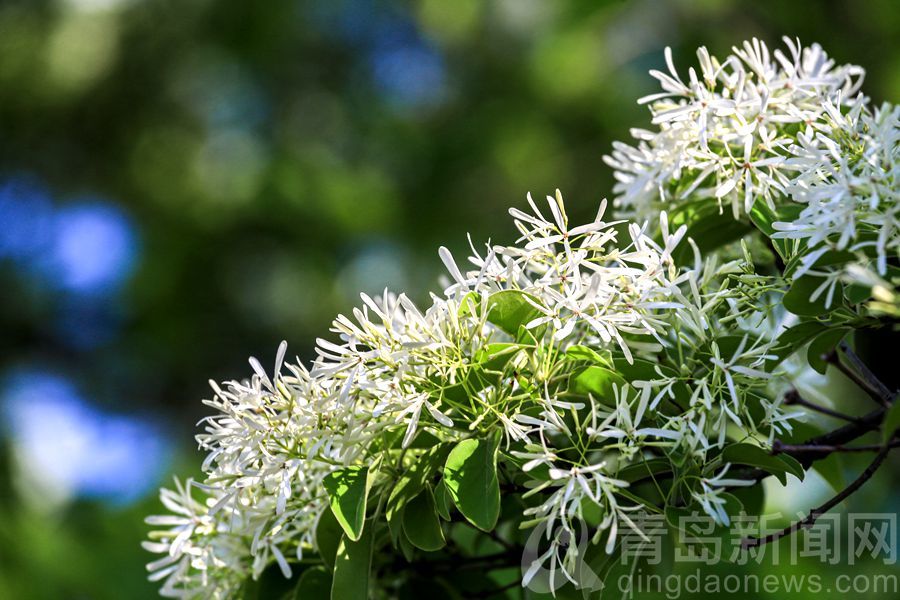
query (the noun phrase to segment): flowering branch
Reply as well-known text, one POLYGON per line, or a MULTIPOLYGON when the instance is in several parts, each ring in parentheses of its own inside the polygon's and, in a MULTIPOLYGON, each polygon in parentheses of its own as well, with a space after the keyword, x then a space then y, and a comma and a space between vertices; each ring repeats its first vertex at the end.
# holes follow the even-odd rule
POLYGON ((699 48, 699 66, 682 79, 667 48, 667 72, 652 71, 663 91, 645 98, 655 130, 634 130, 635 147, 618 141, 605 161, 615 169, 617 219, 608 218, 605 199, 591 222, 571 224, 560 191, 540 205, 528 194, 526 209, 509 209, 519 238, 512 244, 473 246, 462 264, 444 247, 437 252, 449 275, 445 288, 420 307, 403 294, 361 295, 361 306, 333 320, 331 339, 318 339, 312 365, 286 360, 286 344, 279 346, 272 372, 251 358, 251 378, 212 384, 211 410, 197 439, 206 454, 203 481, 178 482, 159 496, 169 513, 146 519, 154 528, 143 547, 160 556, 147 566, 165 596, 226 598, 271 567, 290 578, 293 566, 319 559, 335 599, 350 600, 396 591, 399 556, 441 573, 514 565, 519 540, 500 538, 496 531, 532 530, 542 549, 523 573, 522 586, 544 576, 585 587, 582 550, 572 537, 585 526, 608 555, 617 552, 622 528, 645 537, 635 514, 672 508, 703 511, 720 525, 729 524, 729 489, 756 485, 764 477, 806 470, 833 452, 877 451, 876 459, 850 486, 805 519, 770 537, 747 539, 745 546, 765 544, 810 524, 869 480, 898 441, 889 438, 883 447, 847 445, 897 419, 888 409, 894 396, 841 340, 850 331, 883 324, 896 268, 889 260, 900 253, 900 196, 893 177, 900 169, 900 108, 887 104, 873 109, 860 90, 864 71, 855 65, 838 65, 819 47, 785 39, 785 49, 771 52, 759 39, 746 42, 723 61, 699 48), (790 385, 811 368, 822 372, 830 362, 879 403, 878 409, 857 418, 805 400, 790 385), (464 557, 444 531, 463 521, 504 548, 497 556, 464 557), (783 444, 801 410, 806 408, 848 423, 796 446, 783 444))

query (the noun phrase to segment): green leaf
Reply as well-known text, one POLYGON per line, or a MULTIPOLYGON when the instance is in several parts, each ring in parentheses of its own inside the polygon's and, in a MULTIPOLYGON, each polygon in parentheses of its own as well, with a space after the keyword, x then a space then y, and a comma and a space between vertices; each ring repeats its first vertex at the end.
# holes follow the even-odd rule
POLYGON ((894 401, 887 413, 882 424, 882 439, 885 444, 892 439, 897 430, 900 425, 900 401, 894 401))
POLYGON ((751 207, 750 216, 752 222, 766 237, 771 237, 776 231, 772 224, 779 220, 774 210, 767 205, 765 201, 759 200, 751 207))
POLYGON ((331 596, 332 580, 332 576, 324 567, 317 566, 305 570, 301 575, 295 588, 293 596, 294 600, 328 600, 331 596))
POLYGON ((582 345, 573 345, 566 349, 565 353, 567 357, 577 360, 582 360, 591 362, 602 366, 609 367, 613 366, 611 358, 602 355, 590 347, 582 345))
POLYGON ((517 335, 519 327, 540 316, 540 312, 525 298, 527 297, 537 303, 537 299, 523 292, 515 290, 502 290, 491 295, 488 299, 489 312, 487 320, 511 335, 517 335))
POLYGON ((678 373, 673 369, 665 365, 640 358, 634 358, 632 363, 628 363, 624 358, 615 358, 614 363, 616 372, 629 382, 636 381, 658 380, 659 376, 656 369, 659 368, 663 375, 677 377, 678 373))
POLYGON ((614 397, 613 386, 621 386, 626 383, 622 376, 615 372, 607 368, 599 366, 590 366, 575 374, 570 378, 569 387, 570 392, 581 395, 593 394, 598 399, 610 399, 614 397))
POLYGON ((490 439, 479 439, 471 438, 459 442, 450 453, 445 464, 444 475, 447 490, 457 507, 466 519, 481 530, 490 531, 495 527, 499 516, 500 502, 500 493, 497 472, 497 455, 499 444, 499 437, 495 435, 490 439))
POLYGON ((330 505, 335 517, 349 539, 355 541, 360 539, 364 526, 368 493, 372 483, 368 468, 359 466, 351 466, 332 472, 324 478, 323 484, 329 496, 330 505))
MULTIPOLYGON (((703 518, 697 520, 699 506, 694 505, 690 508, 667 506, 665 510, 665 516, 674 543, 684 548, 686 556, 693 561, 716 561, 731 562, 732 553, 727 551, 734 540, 734 529, 729 525, 714 524, 703 518)), ((720 497, 725 501, 723 510, 730 520, 746 511, 742 501, 731 493, 723 492, 720 497)))
MULTIPOLYGON (((764 200, 757 200, 751 209, 750 218, 754 225, 767 237, 771 238, 776 232, 773 223, 778 221, 785 222, 792 222, 796 220, 803 208, 803 205, 791 203, 779 206, 774 210, 767 205, 764 200)), ((782 259, 787 258, 789 249, 792 241, 788 239, 772 239, 773 245, 782 259)))
POLYGON ((789 465, 778 457, 771 455, 760 447, 744 443, 738 443, 725 448, 722 454, 722 460, 728 463, 741 464, 759 468, 775 476, 784 486, 787 482, 786 473, 794 473, 795 465, 789 465))
POLYGON ((450 509, 451 508, 449 494, 448 494, 444 480, 442 479, 437 485, 434 490, 434 494, 436 509, 438 513, 444 520, 449 521, 451 520, 450 509))
MULTIPOLYGON (((435 435, 424 429, 419 429, 412 441, 407 448, 417 450, 430 448, 440 443, 440 439, 435 435)), ((386 447, 398 450, 403 448, 402 444, 405 433, 405 429, 399 429, 385 434, 386 447)))
POLYGON ((802 464, 796 459, 794 457, 787 454, 780 454, 775 457, 787 465, 788 472, 792 474, 801 481, 804 480, 806 472, 802 464))
POLYGON ((446 544, 431 489, 427 485, 422 492, 406 505, 403 518, 403 530, 411 544, 422 550, 430 552, 441 549, 446 544))
POLYGON ((520 344, 512 343, 492 343, 479 350, 475 357, 475 361, 481 364, 486 370, 495 371, 501 371, 509 361, 522 347, 520 344))
POLYGON ((832 351, 848 333, 849 329, 845 328, 834 328, 829 329, 815 337, 808 347, 807 354, 807 358, 810 365, 813 369, 822 374, 825 374, 828 366, 824 357, 832 351))
POLYGON ((374 537, 370 527, 357 541, 351 541, 346 535, 342 540, 337 551, 331 592, 331 600, 367 600, 368 596, 370 571, 374 537))
MULTIPOLYGON (((842 265, 857 260, 856 256, 853 252, 832 250, 827 252, 818 258, 813 265, 813 268, 820 269, 833 266, 842 265)), ((806 255, 805 253, 799 253, 791 258, 784 270, 783 277, 791 277, 796 270, 800 267, 802 260, 806 255)))
POLYGON ((844 289, 844 297, 850 305, 855 305, 864 302, 872 297, 872 287, 866 285, 854 284, 847 284, 844 289))
POLYGON ((231 595, 236 599, 247 600, 261 600, 271 598, 291 598, 299 576, 289 579, 285 577, 277 563, 273 562, 266 566, 256 579, 250 577, 246 578, 237 593, 231 595))
POLYGON ((809 298, 823 282, 824 278, 812 276, 804 276, 794 280, 790 288, 783 298, 783 306, 792 313, 799 316, 821 316, 827 314, 838 307, 842 298, 841 283, 837 283, 837 288, 830 307, 826 307, 827 293, 821 293, 813 302, 809 298))
MULTIPOLYGON (((622 541, 625 536, 619 536, 618 548, 611 554, 605 553, 604 544, 588 545, 585 555, 585 560, 579 562, 577 577, 586 586, 579 590, 567 585, 559 589, 553 594, 530 594, 525 597, 529 600, 582 600, 586 598, 616 598, 622 596, 621 591, 616 588, 633 575, 634 566, 622 558, 622 541)), ((669 536, 663 536, 664 544, 668 541, 669 536)), ((673 556, 674 552, 664 554, 664 556, 673 556)))
POLYGON ((458 317, 464 317, 470 315, 478 315, 479 300, 480 298, 477 292, 472 291, 467 293, 460 302, 458 310, 458 317))
POLYGON ((616 491, 616 493, 633 502, 644 506, 648 510, 654 512, 658 509, 657 503, 659 500, 659 496, 655 491, 651 493, 654 499, 645 498, 644 495, 639 495, 623 488, 616 491))
POLYGON ((405 472, 398 477, 388 498, 385 508, 385 516, 387 520, 392 541, 396 547, 403 538, 403 513, 408 502, 418 495, 424 487, 427 481, 435 477, 451 449, 451 443, 441 443, 421 453, 410 465, 405 472))
POLYGON ((693 514, 690 510, 684 507, 678 507, 670 505, 667 505, 664 510, 665 519, 667 524, 677 531, 682 530, 681 523, 683 518, 688 518, 693 514))
POLYGON ((412 563, 415 557, 415 548, 409 540, 407 536, 401 532, 397 541, 397 545, 407 562, 412 563))
POLYGON ((731 493, 740 501, 747 515, 758 516, 762 515, 765 503, 765 490, 763 485, 754 485, 753 486, 737 487, 731 489, 731 493))
MULTIPOLYGON (((686 236, 694 239, 701 253, 709 252, 738 239, 752 230, 751 226, 747 223, 734 218, 730 210, 721 212, 717 204, 704 199, 698 202, 691 202, 672 212, 669 219, 672 228, 676 228, 683 224, 688 226, 686 236)), ((680 244, 671 255, 677 264, 682 264, 691 259, 693 250, 689 244, 680 244)))
POLYGON ((315 529, 315 541, 320 557, 329 568, 333 570, 336 552, 343 534, 343 530, 331 510, 325 510, 320 517, 315 529))
POLYGON ((615 479, 619 479, 632 483, 638 480, 664 473, 670 473, 673 469, 671 464, 668 460, 662 459, 652 459, 642 462, 633 464, 619 470, 615 479))
POLYGON ((827 330, 827 327, 817 321, 810 321, 800 323, 783 331, 778 337, 772 352, 777 358, 771 359, 767 361, 766 366, 767 371, 771 371, 775 367, 812 339, 821 333, 827 330))
POLYGON ((605 510, 592 499, 586 496, 582 499, 581 506, 581 516, 588 525, 592 527, 596 527, 599 526, 606 514, 605 510))

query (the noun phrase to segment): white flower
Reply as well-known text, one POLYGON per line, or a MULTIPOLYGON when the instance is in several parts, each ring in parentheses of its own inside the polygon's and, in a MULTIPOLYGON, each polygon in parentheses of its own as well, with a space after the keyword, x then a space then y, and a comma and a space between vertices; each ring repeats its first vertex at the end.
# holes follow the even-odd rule
POLYGON ((726 526, 730 525, 730 519, 724 508, 726 501, 721 495, 726 487, 744 487, 754 485, 758 482, 753 480, 727 479, 725 477, 731 465, 727 463, 718 474, 711 478, 701 478, 701 491, 692 492, 693 497, 710 517, 719 525, 726 526))

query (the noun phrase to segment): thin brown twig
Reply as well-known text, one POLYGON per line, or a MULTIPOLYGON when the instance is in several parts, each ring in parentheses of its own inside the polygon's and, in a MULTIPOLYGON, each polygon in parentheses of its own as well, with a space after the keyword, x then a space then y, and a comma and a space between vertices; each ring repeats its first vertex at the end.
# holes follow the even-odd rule
MULTIPOLYGON (((828 363, 833 365, 859 388, 865 392, 871 399, 881 406, 888 406, 890 396, 885 396, 880 386, 883 386, 879 380, 876 385, 866 376, 845 364, 841 359, 840 354, 835 349, 823 356, 824 360, 828 363)), ((845 348, 842 344, 841 348, 845 356, 850 347, 845 348)), ((866 369, 866 374, 871 375, 871 372, 866 369)))
MULTIPOLYGON (((841 446, 854 441, 870 432, 878 429, 885 415, 885 409, 880 408, 860 417, 857 422, 850 423, 821 435, 810 438, 804 441, 802 445, 807 446, 826 447, 841 446)), ((819 453, 805 452, 788 453, 800 462, 804 469, 809 469, 814 463, 827 457, 832 452, 817 452, 819 453)), ((758 481, 767 477, 772 474, 760 468, 747 468, 738 470, 734 473, 735 477, 742 479, 752 479, 758 481)))
MULTIPOLYGON (((829 446, 825 445, 796 445, 784 444, 777 440, 773 443, 772 454, 775 455, 785 453, 789 454, 806 453, 821 453, 825 454, 838 453, 877 452, 885 447, 880 444, 874 444, 855 446, 833 445, 829 446)), ((888 448, 896 448, 900 447, 900 440, 894 440, 888 444, 888 448)))
MULTIPOLYGON (((885 409, 881 408, 874 410, 843 426, 818 436, 807 439, 800 445, 827 448, 842 446, 878 429, 885 415, 885 409)), ((832 450, 817 452, 808 452, 804 451, 786 452, 801 463, 804 469, 809 469, 814 463, 827 457, 832 450)), ((771 475, 771 473, 760 468, 747 467, 733 471, 735 478, 759 481, 771 475)), ((666 480, 673 476, 672 471, 664 471, 636 479, 630 485, 635 486, 654 480, 666 480)))
POLYGON ((809 409, 832 417, 850 422, 858 423, 860 418, 852 416, 806 400, 795 390, 789 390, 785 395, 785 405, 796 405, 803 406, 809 409))
MULTIPOLYGON (((900 440, 894 440, 885 445, 849 447, 845 445, 881 427, 888 407, 897 397, 867 368, 851 350, 851 361, 863 366, 862 375, 858 375, 841 363, 835 352, 830 353, 826 359, 851 375, 862 389, 873 392, 873 396, 881 407, 860 417, 841 416, 850 422, 845 425, 821 435, 810 438, 800 445, 784 445, 777 441, 773 445, 773 453, 785 453, 797 459, 806 470, 814 463, 836 452, 848 452, 879 451, 874 459, 855 481, 824 504, 810 511, 807 517, 777 532, 761 537, 747 537, 742 540, 741 545, 745 549, 770 543, 814 524, 819 517, 850 496, 870 479, 883 463, 891 449, 900 447, 900 440)), ((746 468, 735 473, 735 477, 759 481, 769 476, 770 472, 757 468, 746 468)), ((651 478, 664 478, 673 476, 671 472, 664 472, 634 481, 635 485, 651 478)), ((795 391, 792 401, 803 400, 795 391)), ((815 409, 824 408, 814 405, 809 407, 815 409)))
MULTIPOLYGON (((878 430, 882 424, 890 402, 897 399, 897 395, 888 393, 886 402, 879 408, 852 420, 845 425, 821 435, 810 438, 802 444, 795 446, 782 446, 783 453, 790 455, 799 461, 804 469, 808 469, 817 461, 821 460, 835 452, 844 451, 864 451, 865 446, 849 447, 845 445, 871 432, 878 430)), ((878 447, 878 454, 862 474, 841 492, 823 505, 811 511, 807 517, 778 532, 759 538, 753 537, 745 538, 741 544, 743 548, 759 546, 776 540, 815 523, 817 518, 847 498, 871 478, 884 461, 891 449, 898 446, 899 439, 878 447)), ((735 477, 742 479, 752 479, 758 481, 768 477, 770 473, 758 468, 749 468, 735 472, 735 477)), ((866 377, 871 377, 880 391, 889 389, 866 368, 866 377)), ((859 360, 854 353, 852 360, 859 360)), ((663 473, 656 477, 667 475, 663 473)))
POLYGON ((781 530, 761 537, 746 537, 741 542, 741 547, 745 549, 759 546, 776 541, 781 538, 792 534, 801 529, 811 527, 821 515, 827 512, 851 495, 870 479, 882 464, 891 450, 891 446, 883 446, 872 462, 868 466, 859 477, 839 493, 819 507, 812 510, 806 518, 795 522, 781 530))
POLYGON ((846 341, 842 341, 839 346, 840 349, 863 379, 878 393, 884 402, 891 402, 895 394, 888 386, 884 384, 858 356, 849 345, 846 341))
MULTIPOLYGON (((516 545, 502 538, 495 530, 487 531, 487 532, 479 528, 466 520, 462 520, 460 523, 474 530, 479 534, 488 536, 493 541, 508 551, 516 549, 516 545)), ((513 487, 512 490, 518 490, 518 487, 513 487)))

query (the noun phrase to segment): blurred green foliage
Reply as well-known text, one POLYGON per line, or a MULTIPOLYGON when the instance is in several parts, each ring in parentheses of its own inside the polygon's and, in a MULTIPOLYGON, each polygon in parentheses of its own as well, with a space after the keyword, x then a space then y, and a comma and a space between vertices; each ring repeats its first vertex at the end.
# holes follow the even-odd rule
MULTIPOLYGON (((247 354, 270 358, 280 338, 305 357, 335 314, 355 305, 358 292, 390 287, 424 299, 441 269, 434 252, 439 243, 464 253, 468 231, 475 242, 514 237, 505 208, 521 202, 527 190, 540 195, 561 187, 576 220, 590 217, 611 186, 611 173, 600 161, 612 142, 648 119, 634 99, 656 89, 646 70, 662 66, 662 47, 672 45, 679 65, 693 64, 693 48, 704 44, 716 55, 754 35, 775 44, 782 34, 820 42, 837 61, 862 64, 869 72, 865 88, 876 101, 900 96, 900 11, 892 0, 757 2, 673 0, 588 1, 474 0, 396 2, 376 0, 193 0, 6 0, 0 4, 0 179, 26 176, 42 183, 60 206, 84 194, 105 197, 131 216, 138 242, 137 270, 112 301, 110 333, 100 343, 78 345, 54 325, 71 306, 59 292, 0 258, 0 370, 36 365, 68 375, 97 404, 121 413, 140 412, 165 422, 186 465, 198 459, 187 448, 207 379, 242 376, 247 354)), ((134 598, 155 596, 155 585, 143 582, 142 517, 154 500, 114 507, 89 499, 37 509, 15 483, 29 458, 15 455, 14 432, 6 431, 0 487, 0 598, 134 598)))

